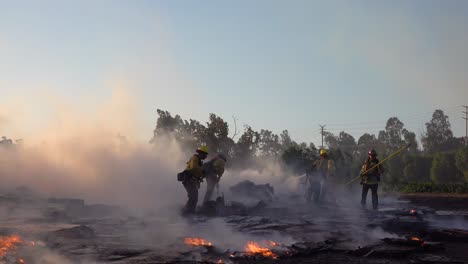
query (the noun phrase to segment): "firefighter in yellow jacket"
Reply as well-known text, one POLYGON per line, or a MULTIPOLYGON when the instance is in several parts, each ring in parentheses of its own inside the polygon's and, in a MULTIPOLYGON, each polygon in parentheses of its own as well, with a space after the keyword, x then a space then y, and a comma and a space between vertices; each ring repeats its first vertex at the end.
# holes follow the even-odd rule
POLYGON ((312 175, 307 176, 310 184, 309 189, 307 195, 307 201, 311 199, 312 194, 314 194, 314 202, 324 201, 326 195, 331 196, 330 198, 334 199, 333 191, 329 183, 335 172, 335 166, 334 161, 329 158, 328 153, 325 149, 321 149, 319 153, 319 159, 314 162, 312 175))
POLYGON ((195 213, 196 208, 198 200, 198 190, 204 176, 203 169, 203 160, 207 158, 208 152, 208 148, 205 146, 201 146, 196 150, 196 154, 191 157, 187 164, 186 168, 184 172, 184 178, 182 182, 187 192, 188 196, 188 200, 184 208, 183 213, 186 214, 190 214, 195 213))
POLYGON ((218 153, 209 161, 203 164, 205 178, 207 183, 207 187, 204 199, 203 201, 204 203, 211 200, 212 195, 215 187, 219 182, 221 178, 224 173, 225 168, 225 164, 227 160, 226 156, 220 153, 218 153))
MULTIPOLYGON (((371 190, 372 194, 372 199, 373 209, 376 210, 378 209, 378 196, 377 192, 378 188, 378 184, 380 180, 381 175, 384 173, 384 169, 382 165, 378 165, 373 169, 368 172, 362 176, 361 185, 362 183, 362 195, 361 204, 364 208, 366 205, 366 200, 369 189, 371 190)), ((361 174, 378 164, 379 162, 376 151, 372 148, 368 153, 368 157, 364 163, 361 168, 361 174)))

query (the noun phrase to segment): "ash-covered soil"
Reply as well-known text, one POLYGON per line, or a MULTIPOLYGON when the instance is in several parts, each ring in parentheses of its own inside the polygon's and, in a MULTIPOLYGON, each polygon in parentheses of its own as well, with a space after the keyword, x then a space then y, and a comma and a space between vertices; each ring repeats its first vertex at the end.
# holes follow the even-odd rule
POLYGON ((415 203, 389 196, 382 199, 380 209, 376 211, 361 209, 356 196, 340 197, 337 202, 318 205, 306 204, 300 196, 288 196, 278 197, 269 203, 259 205, 253 200, 251 204, 231 203, 226 196, 226 206, 245 207, 220 216, 197 215, 184 218, 178 215, 178 208, 168 208, 154 212, 143 212, 105 205, 88 205, 85 201, 77 199, 49 199, 15 194, 0 197, 0 234, 4 239, 17 234, 22 240, 6 250, 4 256, 0 251, 0 263, 106 263, 129 264, 171 263, 396 263, 468 263, 468 217, 463 210, 443 210, 431 208, 431 204, 415 203), (187 244, 186 238, 201 238, 204 244, 196 245, 187 244))

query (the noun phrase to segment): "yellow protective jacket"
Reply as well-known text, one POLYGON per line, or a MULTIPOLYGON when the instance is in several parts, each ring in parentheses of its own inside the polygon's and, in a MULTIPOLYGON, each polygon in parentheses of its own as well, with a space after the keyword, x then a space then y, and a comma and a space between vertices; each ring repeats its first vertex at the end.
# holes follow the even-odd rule
MULTIPOLYGON (((378 166, 370 171, 364 175, 362 175, 362 183, 365 184, 378 184, 380 180, 380 176, 384 173, 384 169, 382 165, 378 165, 378 166)), ((379 163, 378 159, 371 160, 368 158, 362 166, 361 169, 361 174, 363 173, 374 166, 379 163)))
POLYGON ((214 158, 208 162, 203 165, 205 176, 207 178, 215 178, 219 179, 223 175, 225 168, 225 161, 219 158, 214 158))
POLYGON ((192 177, 188 180, 198 183, 198 187, 199 186, 199 182, 203 179, 204 175, 203 170, 203 163, 199 156, 196 154, 192 156, 192 157, 187 163, 187 165, 185 171, 189 172, 190 173, 192 177))
POLYGON ((321 176, 322 178, 327 179, 334 176, 335 170, 335 165, 333 160, 327 158, 321 157, 315 162, 313 166, 314 166, 316 172, 318 172, 321 176))

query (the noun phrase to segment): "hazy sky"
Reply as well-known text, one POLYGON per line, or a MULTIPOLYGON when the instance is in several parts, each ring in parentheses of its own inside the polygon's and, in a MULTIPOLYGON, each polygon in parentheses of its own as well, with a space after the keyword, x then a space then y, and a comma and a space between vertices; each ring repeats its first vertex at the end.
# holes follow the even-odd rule
POLYGON ((28 98, 28 102, 42 96, 64 97, 84 108, 111 96, 114 87, 124 87, 138 101, 145 124, 142 134, 150 138, 156 119, 156 109, 160 108, 205 122, 209 113, 215 113, 230 121, 234 114, 241 124, 248 124, 257 129, 265 128, 277 132, 287 128, 296 140, 319 142, 318 124, 328 124, 331 132, 347 131, 357 138, 364 132, 374 133, 383 128, 388 117, 398 115, 408 128, 420 135, 434 108, 442 108, 448 113, 456 136, 465 134, 460 105, 468 105, 468 1, 307 1, 189 1, 16 1, 0 0, 0 87, 2 102, 13 100, 18 108, 27 107, 41 113, 43 106, 39 103, 19 103, 18 98, 28 98))

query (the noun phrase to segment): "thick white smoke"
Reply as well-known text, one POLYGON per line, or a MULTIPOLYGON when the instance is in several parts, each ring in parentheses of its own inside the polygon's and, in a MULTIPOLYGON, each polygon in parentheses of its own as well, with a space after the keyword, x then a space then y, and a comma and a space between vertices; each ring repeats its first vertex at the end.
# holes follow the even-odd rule
MULTIPOLYGON (((0 173, 2 180, 2 189, 9 189, 24 186, 48 196, 71 197, 82 198, 93 203, 108 203, 140 208, 155 208, 180 203, 186 198, 181 185, 177 183, 175 173, 183 169, 185 161, 190 155, 181 152, 178 144, 169 138, 160 140, 155 144, 151 145, 147 143, 152 134, 150 130, 144 139, 139 120, 138 103, 124 90, 116 90, 111 98, 98 104, 92 109, 85 109, 78 106, 90 104, 83 102, 74 107, 64 100, 54 104, 49 99, 44 99, 44 104, 48 109, 49 114, 42 117, 42 127, 35 127, 31 134, 29 121, 37 115, 26 116, 28 111, 17 105, 18 111, 25 113, 17 119, 6 114, 14 112, 11 108, 1 108, 0 116, 8 120, 2 123, 1 131, 17 131, 24 141, 23 145, 10 149, 2 148, 0 154, 0 173)), ((13 138, 18 138, 18 135, 4 135, 13 138)))

